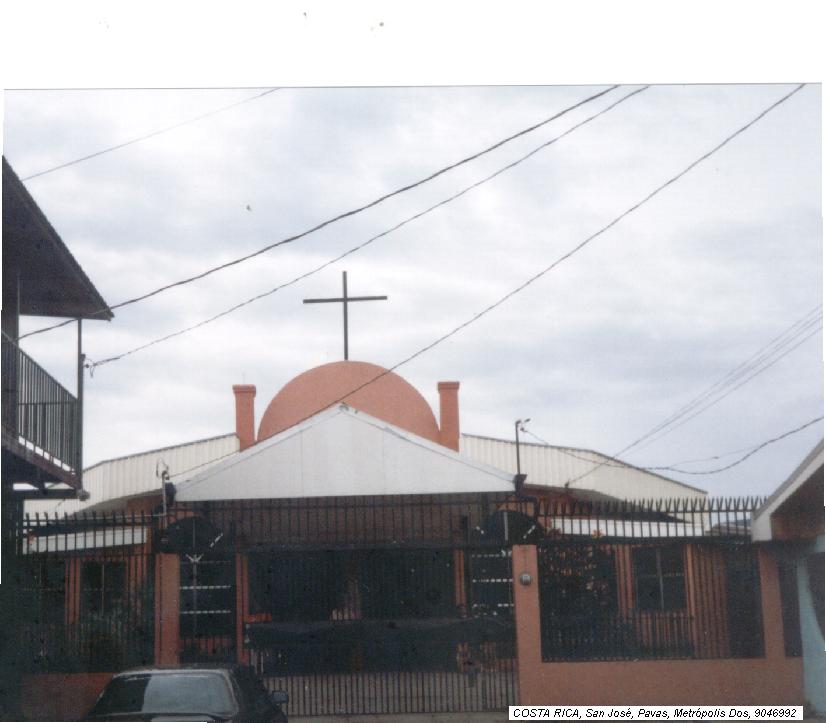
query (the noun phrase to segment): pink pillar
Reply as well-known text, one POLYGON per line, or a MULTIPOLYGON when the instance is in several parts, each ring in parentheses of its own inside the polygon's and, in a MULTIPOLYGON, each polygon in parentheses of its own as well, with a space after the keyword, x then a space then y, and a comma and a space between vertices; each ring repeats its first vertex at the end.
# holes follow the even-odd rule
POLYGON ((180 607, 180 559, 177 554, 159 553, 156 557, 155 606, 155 665, 176 665, 179 661, 180 635, 179 623, 180 607))
POLYGON ((782 619, 782 609, 780 593, 779 574, 777 560, 764 548, 758 548, 758 560, 762 601, 762 609, 764 640, 764 654, 766 659, 785 660, 785 648, 782 619))
POLYGON ((233 385, 233 391, 235 396, 236 408, 236 433, 240 442, 240 450, 243 450, 255 444, 254 415, 254 400, 257 388, 253 385, 245 385, 233 385))
POLYGON ((538 567, 537 548, 533 545, 513 545, 512 550, 512 570, 513 574, 514 614, 516 625, 517 672, 518 676, 520 696, 519 705, 543 704, 547 701, 532 701, 530 691, 534 689, 524 678, 526 673, 538 671, 542 665, 538 567), (525 573, 531 576, 531 582, 527 585, 522 584, 519 579, 525 573))
POLYGON ((440 397, 440 433, 439 440, 442 445, 459 452, 460 427, 459 420, 458 390, 460 385, 459 381, 443 381, 438 383, 438 389, 440 397))

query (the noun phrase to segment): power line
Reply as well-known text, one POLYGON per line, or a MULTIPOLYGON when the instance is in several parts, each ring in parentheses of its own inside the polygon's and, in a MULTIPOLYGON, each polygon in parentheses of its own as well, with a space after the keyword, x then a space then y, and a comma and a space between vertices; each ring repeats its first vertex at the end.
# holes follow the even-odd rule
POLYGON ((28 181, 77 164, 82 162, 148 139, 197 121, 202 120, 243 104, 253 101, 281 89, 282 88, 273 88, 261 93, 211 111, 121 143, 61 164, 25 177, 20 180, 28 181))
MULTIPOLYGON (((794 429, 760 444, 746 449, 751 449, 748 453, 733 463, 719 469, 702 471, 687 471, 668 466, 658 466, 644 467, 623 463, 619 460, 605 461, 604 466, 629 469, 627 468, 649 471, 668 470, 686 474, 694 474, 699 475, 719 473, 740 464, 757 452, 769 445, 804 430, 818 421, 822 421, 824 417, 820 416, 794 429)), ((179 477, 190 472, 238 454, 238 451, 232 451, 185 469, 170 475, 170 478, 179 477)), ((553 445, 531 431, 526 429, 524 431, 548 447, 556 449, 574 458, 588 462, 594 461, 574 454, 570 450, 553 445)), ((715 459, 731 455, 743 450, 739 450, 732 452, 724 453, 707 459, 715 459)), ((62 500, 60 504, 66 501, 62 500)))
POLYGON ((587 118, 579 122, 561 134, 543 143, 521 157, 445 199, 421 211, 307 272, 275 287, 245 300, 193 325, 160 337, 121 353, 89 364, 90 369, 116 361, 150 347, 204 326, 313 275, 410 223, 449 203, 522 163, 540 151, 550 146, 579 128, 611 110, 633 96, 646 90, 649 86, 645 86, 631 92, 587 118))
MULTIPOLYGON (((697 462, 717 459, 741 452, 745 449, 749 451, 737 460, 720 468, 700 471, 693 471, 682 469, 674 465, 646 466, 624 463, 614 457, 609 457, 596 453, 606 458, 599 465, 617 468, 634 469, 651 472, 668 471, 693 475, 708 475, 722 472, 737 466, 767 446, 804 430, 825 418, 822 415, 794 429, 788 431, 778 436, 755 445, 731 452, 723 453, 697 462)), ((579 456, 564 448, 553 445, 526 428, 524 431, 548 447, 557 449, 567 455, 585 462, 593 464, 594 460, 579 456)), ((686 462, 677 464, 686 464, 686 462)))
MULTIPOLYGON (((818 305, 765 345, 746 360, 729 372, 703 392, 656 426, 631 446, 638 446, 644 441, 648 440, 645 446, 670 433, 727 396, 754 377, 771 367, 817 332, 822 325, 821 313, 823 305, 818 305), (772 356, 782 351, 785 352, 772 360, 772 356), (801 336, 805 337, 790 348, 801 336), (808 333, 814 327, 819 327, 808 333)), ((622 451, 628 451, 629 447, 622 451)))
MULTIPOLYGON (((538 441, 541 445, 555 449, 572 458, 592 464, 596 461, 573 453, 570 449, 553 444, 538 435, 526 427, 523 431, 538 441)), ((598 452, 591 452, 594 454, 605 459, 600 463, 604 466, 608 466, 616 468, 633 468, 647 470, 649 468, 626 463, 598 452)))
POLYGON ((798 427, 766 441, 758 445, 749 452, 737 460, 725 466, 714 469, 699 471, 691 471, 674 467, 665 466, 663 467, 649 467, 644 469, 655 470, 665 470, 683 474, 696 475, 706 475, 719 473, 730 469, 740 464, 765 447, 799 432, 824 419, 822 415, 798 427))
MULTIPOLYGON (((251 253, 212 267, 195 275, 159 287, 151 291, 97 311, 96 313, 113 310, 145 300, 170 289, 188 284, 258 256, 278 247, 291 243, 341 220, 355 215, 376 206, 393 197, 418 187, 458 167, 477 159, 510 142, 533 131, 594 100, 616 89, 619 85, 613 85, 578 102, 558 112, 552 116, 503 139, 480 151, 442 168, 421 179, 390 192, 368 203, 328 219, 304 231, 269 244, 251 253)), ((24 334, 20 339, 61 327, 74 321, 68 320, 24 334)))
MULTIPOLYGON (((616 217, 607 224, 568 251, 544 269, 537 273, 490 305, 453 329, 392 366, 354 388, 334 401, 308 414, 296 423, 302 422, 329 407, 342 402, 352 395, 427 352, 480 319, 532 284, 581 250, 592 241, 601 235, 663 191, 758 122, 770 112, 785 102, 804 87, 805 83, 800 85, 769 106, 747 123, 690 164, 684 169, 661 184, 641 200, 616 217)), ((199 482, 206 481, 207 477, 199 482)))
POLYGON ((650 439, 646 442, 646 445, 654 442, 690 421, 698 415, 719 402, 747 383, 773 366, 791 353, 822 329, 822 324, 806 335, 795 344, 787 349, 783 353, 772 360, 768 363, 754 370, 735 385, 727 389, 725 392, 698 409, 688 416, 684 417, 668 429, 657 436, 650 439))
MULTIPOLYGON (((813 324, 810 319, 779 347, 771 342, 786 336, 811 314, 812 310, 760 350, 748 360, 737 367, 707 390, 673 414, 664 422, 657 425, 615 454, 614 458, 618 457, 660 432, 659 438, 681 426, 731 394, 752 379, 765 371, 796 349, 822 328, 822 324, 799 340, 800 334, 808 331, 813 324), (718 389, 719 394, 713 398, 708 393, 716 389, 724 379, 737 384, 730 383, 718 389), (709 400, 697 410, 695 404, 699 400, 709 400), (770 355, 780 350, 784 352, 771 360, 770 355), (748 375, 743 378, 741 372, 745 372, 748 375), (757 363, 748 363, 755 359, 757 363), (767 357, 766 350, 771 350, 767 357), (693 410, 690 416, 686 415, 693 410)), ((591 474, 608 462, 603 462, 568 482, 572 484, 591 474)))

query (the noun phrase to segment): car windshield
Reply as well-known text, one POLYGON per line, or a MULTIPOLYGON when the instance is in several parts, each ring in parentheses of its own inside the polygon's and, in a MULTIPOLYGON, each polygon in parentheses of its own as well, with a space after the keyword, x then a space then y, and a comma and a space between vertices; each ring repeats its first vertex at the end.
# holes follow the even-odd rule
POLYGON ((176 672, 163 674, 143 673, 114 678, 109 684, 92 712, 95 715, 129 713, 180 714, 187 713, 217 715, 226 715, 232 713, 234 706, 230 690, 224 677, 220 673, 200 672, 176 672))

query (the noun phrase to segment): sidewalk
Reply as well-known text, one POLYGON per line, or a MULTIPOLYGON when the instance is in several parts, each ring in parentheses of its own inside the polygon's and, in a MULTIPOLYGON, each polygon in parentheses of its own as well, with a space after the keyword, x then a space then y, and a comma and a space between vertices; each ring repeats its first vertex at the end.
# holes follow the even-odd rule
POLYGON ((344 717, 290 717, 290 723, 330 723, 334 721, 338 723, 507 723, 508 719, 507 711, 497 713, 453 713, 431 714, 398 714, 376 715, 364 715, 344 717))

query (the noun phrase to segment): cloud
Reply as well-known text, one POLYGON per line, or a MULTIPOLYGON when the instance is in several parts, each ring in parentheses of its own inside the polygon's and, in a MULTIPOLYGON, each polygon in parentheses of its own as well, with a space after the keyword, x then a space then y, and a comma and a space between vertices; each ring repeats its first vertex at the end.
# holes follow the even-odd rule
MULTIPOLYGON (((553 271, 476 323, 398 370, 437 408, 436 381, 460 378, 463 430, 509 438, 514 419, 531 415, 536 432, 551 441, 615 453, 746 358, 822 299, 822 233, 820 199, 820 89, 807 87, 723 150, 553 271)), ((304 306, 302 298, 338 295, 342 269, 348 269, 352 294, 389 294, 389 301, 351 307, 351 356, 390 367, 468 319, 537 273, 786 93, 787 86, 653 86, 506 173, 310 278, 200 329, 98 369, 87 382, 86 455, 88 462, 232 430, 232 383, 257 383, 259 413, 282 385, 306 368, 341 357, 341 308, 304 306)), ((28 182, 29 189, 103 295, 113 303, 260 248, 428 174, 592 94, 595 88, 537 87, 287 89, 145 141, 28 182)), ((117 312, 113 323, 85 323, 85 348, 92 360, 110 356, 194 323, 303 273, 506 165, 619 97, 617 91, 474 162, 355 217, 198 282, 117 312)), ((4 152, 22 176, 251 96, 250 90, 147 91, 7 91, 4 152)), ((823 403, 819 336, 713 409, 634 455, 633 462, 667 462, 725 452, 762 441, 807 421, 823 403)), ((814 428, 768 449, 723 476, 687 480, 726 493, 764 493, 776 487, 821 433, 814 428)), ((73 331, 28 339, 24 345, 72 390, 74 385, 73 331)))

